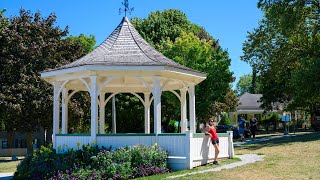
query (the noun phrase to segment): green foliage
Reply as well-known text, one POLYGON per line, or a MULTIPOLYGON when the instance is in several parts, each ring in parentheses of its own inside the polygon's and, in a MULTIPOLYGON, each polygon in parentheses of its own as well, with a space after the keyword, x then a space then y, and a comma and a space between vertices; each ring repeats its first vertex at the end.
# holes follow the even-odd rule
POLYGON ((281 116, 279 114, 275 113, 271 113, 267 115, 266 121, 269 122, 280 122, 281 118, 281 116))
MULTIPOLYGON (((42 17, 40 11, 34 14, 21 8, 19 15, 7 19, 2 13, 0 16, 0 73, 0 112, 6 114, 1 117, 4 123, 6 130, 10 132, 17 131, 22 131, 33 132, 39 125, 50 130, 52 127, 52 95, 53 90, 51 85, 43 81, 40 77, 40 72, 57 67, 70 62, 82 56, 87 52, 87 48, 93 44, 94 40, 93 36, 86 38, 83 34, 79 37, 66 38, 68 32, 68 28, 62 29, 58 26, 55 26, 56 22, 56 18, 55 14, 51 14, 47 17, 42 17)), ((76 115, 81 113, 76 106, 81 99, 71 101, 70 109, 71 121, 76 115)))
POLYGON ((176 124, 176 120, 172 120, 172 118, 169 122, 168 127, 166 132, 169 133, 178 133, 178 126, 176 124))
POLYGON ((241 95, 245 93, 246 92, 250 93, 250 91, 252 87, 252 75, 250 74, 246 74, 242 76, 241 76, 236 86, 236 91, 238 95, 241 95))
POLYGON ((203 72, 207 72, 207 79, 203 82, 197 86, 196 91, 197 102, 196 106, 197 110, 197 115, 200 120, 205 121, 209 117, 214 114, 213 107, 215 101, 217 102, 224 103, 224 98, 226 94, 230 89, 229 83, 233 81, 232 73, 229 70, 230 60, 228 56, 227 52, 223 51, 220 49, 213 49, 211 46, 212 42, 210 41, 201 40, 192 33, 182 33, 181 37, 178 37, 175 42, 167 41, 163 46, 163 54, 181 64, 203 72))
POLYGON ((238 96, 239 96, 247 92, 248 93, 255 94, 259 94, 261 90, 260 89, 261 87, 259 75, 258 77, 255 77, 255 81, 252 74, 246 74, 242 76, 241 76, 238 82, 237 81, 236 90, 238 96))
MULTIPOLYGON (((35 179, 39 178, 41 179, 45 178, 47 179, 53 176, 56 172, 69 170, 75 168, 85 167, 87 165, 91 163, 91 157, 97 154, 99 150, 97 145, 89 146, 91 145, 83 145, 81 149, 78 150, 68 149, 66 153, 62 154, 58 154, 55 149, 53 149, 51 144, 47 147, 41 146, 40 151, 35 151, 32 155, 28 156, 17 166, 17 170, 14 175, 14 179, 35 179)), ((68 147, 58 147, 58 151, 62 151, 62 148, 66 149, 68 147)))
POLYGON ((66 39, 71 41, 76 44, 77 44, 84 50, 86 54, 94 50, 94 45, 95 47, 96 41, 95 36, 91 35, 88 36, 90 37, 88 37, 83 34, 78 35, 80 36, 70 36, 66 38, 66 39))
POLYGON ((260 22, 258 27, 248 34, 248 38, 243 45, 244 54, 241 59, 256 67, 261 79, 261 89, 263 96, 262 100, 263 106, 266 110, 272 110, 275 102, 280 102, 288 105, 288 109, 308 109, 312 111, 319 107, 319 89, 318 78, 319 70, 317 62, 319 62, 320 52, 319 46, 320 44, 320 30, 319 22, 320 6, 317 0, 304 1, 296 0, 280 1, 272 0, 268 1, 264 0, 260 0, 258 6, 264 14, 264 18, 260 22))
POLYGON ((268 117, 264 119, 264 118, 260 120, 262 121, 258 123, 261 123, 263 126, 264 124, 264 126, 267 132, 269 130, 269 126, 272 125, 274 126, 274 130, 276 130, 277 123, 278 124, 281 120, 281 116, 279 114, 275 113, 271 113, 266 116, 268 117))
POLYGON ((145 19, 137 18, 133 18, 131 21, 132 23, 142 36, 145 39, 150 43, 154 45, 158 45, 162 41, 166 41, 168 37, 170 41, 174 41, 177 37, 180 37, 181 33, 185 30, 190 28, 191 24, 184 13, 178 10, 174 10, 173 9, 169 10, 166 10, 162 12, 158 11, 150 13, 148 17, 145 19))
POLYGON ((17 170, 14 175, 14 179, 102 179, 100 178, 126 179, 168 172, 167 165, 167 153, 156 145, 152 146, 141 146, 143 145, 120 148, 114 151, 103 149, 99 149, 97 145, 83 145, 82 148, 77 150, 69 149, 65 153, 57 154, 55 150, 53 150, 51 146, 47 148, 42 146, 40 150, 35 152, 32 156, 27 157, 18 165, 17 170), (148 170, 151 168, 152 172, 148 170))
MULTIPOLYGON (((140 100, 138 98, 131 94, 130 94, 121 93, 116 95, 116 107, 117 129, 117 133, 143 133, 144 131, 144 107, 140 100)), ((106 123, 110 125, 107 131, 111 132, 112 128, 111 123, 112 125, 112 116, 111 112, 112 108, 112 101, 110 100, 107 105, 106 112, 107 110, 106 123)))
POLYGON ((231 125, 231 122, 227 114, 222 114, 221 117, 221 121, 220 119, 219 125, 231 125))
MULTIPOLYGON (((223 50, 215 39, 206 32, 204 28, 192 23, 187 19, 185 14, 180 11, 170 9, 162 12, 158 11, 150 14, 146 19, 142 19, 134 18, 131 22, 139 32, 149 43, 153 44, 155 48, 161 52, 166 56, 187 67, 207 73, 207 79, 196 87, 196 98, 197 96, 196 107, 197 116, 201 122, 206 120, 218 111, 227 111, 234 108, 237 104, 236 96, 230 96, 231 92, 230 83, 234 81, 232 74, 229 69, 230 61, 227 51, 223 50), (219 104, 219 108, 214 108, 215 104, 219 104), (236 98, 234 100, 226 99, 234 97, 236 98)), ((169 95, 163 93, 162 109, 170 111, 165 113, 168 117, 164 117, 165 124, 169 124, 169 119, 180 120, 180 114, 176 98, 169 98, 169 95)))

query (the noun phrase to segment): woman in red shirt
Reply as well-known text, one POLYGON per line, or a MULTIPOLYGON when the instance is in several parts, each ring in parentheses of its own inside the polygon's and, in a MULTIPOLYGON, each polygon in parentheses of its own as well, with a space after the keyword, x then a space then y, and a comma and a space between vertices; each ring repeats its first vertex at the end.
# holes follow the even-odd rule
POLYGON ((218 136, 216 132, 216 128, 214 127, 214 123, 213 119, 210 119, 209 124, 206 129, 206 130, 205 134, 210 136, 211 137, 211 141, 215 150, 215 155, 213 164, 218 164, 217 159, 219 152, 220 152, 219 147, 219 140, 218 136))

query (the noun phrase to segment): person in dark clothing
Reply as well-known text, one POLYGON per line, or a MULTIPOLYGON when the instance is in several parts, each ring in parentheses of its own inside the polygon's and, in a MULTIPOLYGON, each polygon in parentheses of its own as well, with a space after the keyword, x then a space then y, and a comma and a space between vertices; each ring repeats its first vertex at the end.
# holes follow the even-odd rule
POLYGON ((244 141, 244 136, 245 138, 244 131, 245 133, 246 122, 244 118, 244 116, 241 116, 239 120, 238 119, 238 123, 240 138, 241 142, 244 141))
POLYGON ((256 119, 254 115, 253 117, 250 121, 250 129, 252 136, 252 140, 254 141, 255 140, 255 136, 258 123, 257 119, 256 119))

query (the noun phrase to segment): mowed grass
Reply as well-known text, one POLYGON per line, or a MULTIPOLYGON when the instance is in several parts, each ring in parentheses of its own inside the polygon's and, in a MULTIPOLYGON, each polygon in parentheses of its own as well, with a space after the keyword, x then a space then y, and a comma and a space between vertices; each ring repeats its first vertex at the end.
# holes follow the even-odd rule
POLYGON ((235 150, 235 154, 262 154, 266 156, 264 161, 254 163, 232 169, 224 170, 218 172, 214 172, 199 174, 192 176, 188 176, 178 179, 232 179, 240 180, 239 179, 265 180, 280 179, 288 179, 292 180, 299 179, 320 179, 320 133, 312 133, 295 137, 288 137, 284 139, 281 139, 243 146, 235 150))
POLYGON ((10 158, 0 157, 0 173, 9 172, 15 172, 16 170, 17 165, 20 163, 20 160, 14 161, 9 160, 12 158, 10 158))

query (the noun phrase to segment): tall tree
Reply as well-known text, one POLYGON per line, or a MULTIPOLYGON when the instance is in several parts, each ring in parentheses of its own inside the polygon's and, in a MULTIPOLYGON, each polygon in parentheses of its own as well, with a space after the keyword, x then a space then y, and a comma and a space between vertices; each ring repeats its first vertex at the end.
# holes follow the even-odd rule
MULTIPOLYGON (((255 94, 259 94, 261 91, 261 86, 260 77, 256 75, 255 76, 251 74, 244 74, 244 75, 240 77, 239 81, 237 83, 236 88, 236 92, 238 96, 243 94, 247 92, 248 93, 255 94)), ((254 73, 254 70, 253 71, 254 73)))
POLYGON ((318 0, 260 0, 258 6, 264 14, 264 18, 260 22, 258 27, 248 34, 248 38, 243 45, 244 55, 241 59, 253 65, 256 65, 257 71, 260 76, 262 84, 263 106, 266 110, 272 110, 274 102, 281 102, 288 105, 288 109, 307 109, 311 110, 319 107, 319 92, 318 77, 319 71, 317 63, 320 59, 320 52, 319 48, 320 40, 320 5, 318 0))
POLYGON ((95 36, 91 35, 87 36, 83 34, 78 35, 80 36, 72 36, 72 35, 66 38, 66 39, 71 41, 81 46, 81 47, 84 51, 86 54, 94 50, 94 48, 96 41, 95 36))
MULTIPOLYGON (((230 83, 234 81, 232 73, 229 69, 230 63, 230 59, 227 52, 221 48, 217 40, 216 40, 205 31, 205 29, 189 21, 184 13, 178 10, 169 9, 162 12, 158 11, 150 14, 147 18, 143 19, 135 18, 131 21, 135 27, 145 39, 166 56, 188 67, 207 73, 208 75, 207 79, 196 87, 196 95, 197 99, 196 104, 197 117, 199 121, 204 121, 215 115, 216 108, 214 108, 215 103, 226 103, 227 94, 231 89, 230 83)), ((236 102, 233 104, 228 104, 229 107, 221 111, 234 108, 237 105, 236 100, 228 102, 236 102)), ((167 107, 176 103, 171 102, 165 101, 162 104, 167 107)), ((179 111, 177 111, 170 116, 173 117, 179 117, 179 111)), ((171 98, 162 97, 166 100, 171 98)))
POLYGON ((252 75, 250 74, 246 74, 242 76, 241 76, 238 82, 237 81, 236 90, 237 95, 241 95, 247 92, 250 93, 251 93, 252 85, 252 75))
POLYGON ((40 72, 50 68, 54 68, 67 63, 85 54, 85 51, 79 44, 65 38, 68 33, 68 27, 61 29, 55 25, 56 21, 56 16, 52 14, 45 18, 41 16, 40 11, 34 14, 21 8, 19 16, 7 18, 2 14, 0 18, 1 25, 0 36, 0 111, 5 113, 6 128, 9 132, 22 131, 28 133, 27 142, 28 149, 31 150, 32 133, 37 127, 41 126, 50 129, 52 126, 52 86, 40 79, 40 72))

